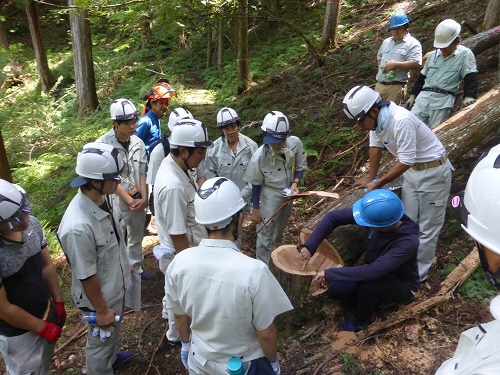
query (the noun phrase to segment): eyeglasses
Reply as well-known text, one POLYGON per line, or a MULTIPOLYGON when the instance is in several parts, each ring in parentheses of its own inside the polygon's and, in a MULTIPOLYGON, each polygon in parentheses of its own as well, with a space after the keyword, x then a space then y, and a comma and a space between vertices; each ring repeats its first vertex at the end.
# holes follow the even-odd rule
POLYGON ((468 226, 468 217, 470 213, 467 209, 464 202, 464 191, 463 191, 458 194, 452 198, 451 203, 451 208, 452 206, 451 212, 454 217, 461 223, 466 227, 468 226))
POLYGON ((228 179, 226 178, 221 178, 217 180, 212 187, 205 189, 199 189, 197 193, 199 197, 203 199, 204 200, 206 199, 212 194, 219 189, 220 185, 224 182, 228 181, 228 179))

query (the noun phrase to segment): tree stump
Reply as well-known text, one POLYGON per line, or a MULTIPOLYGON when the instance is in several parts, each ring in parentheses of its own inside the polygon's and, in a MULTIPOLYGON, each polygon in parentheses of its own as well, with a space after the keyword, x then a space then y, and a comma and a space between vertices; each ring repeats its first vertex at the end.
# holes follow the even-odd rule
MULTIPOLYGON (((327 250, 317 251, 305 265, 299 254, 297 246, 293 245, 282 245, 273 251, 271 254, 272 261, 269 268, 282 287, 289 298, 294 308, 301 307, 305 299, 309 296, 314 296, 320 294, 327 290, 312 282, 313 278, 318 272, 328 268, 341 267, 341 260, 335 257, 334 252, 327 250)), ((332 246, 325 241, 325 249, 332 246)))

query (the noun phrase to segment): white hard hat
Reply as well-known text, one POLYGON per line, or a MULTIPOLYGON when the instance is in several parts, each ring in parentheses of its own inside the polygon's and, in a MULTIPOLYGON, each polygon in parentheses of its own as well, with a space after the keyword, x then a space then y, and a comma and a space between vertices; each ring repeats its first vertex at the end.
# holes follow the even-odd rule
POLYGON ((246 204, 242 197, 240 190, 234 182, 224 177, 215 177, 205 181, 199 190, 194 200, 195 212, 195 220, 206 227, 211 230, 217 230, 225 228, 232 220, 233 216, 244 208, 246 204))
POLYGON ((468 180, 464 194, 464 201, 465 211, 463 217, 464 222, 462 226, 465 231, 479 243, 496 253, 500 255, 500 231, 497 224, 500 223, 500 144, 487 151, 480 160, 472 172, 468 180))
POLYGON ((240 121, 239 117, 234 109, 228 107, 224 107, 218 112, 217 117, 217 126, 219 127, 223 127, 230 124, 240 121))
POLYGON ((19 186, 2 179, 0 179, 0 230, 11 230, 21 223, 28 216, 31 211, 31 205, 24 190, 19 186))
POLYGON ((112 120, 124 121, 128 121, 137 118, 138 112, 136 108, 132 102, 127 99, 121 98, 115 100, 110 107, 110 114, 112 120))
POLYGON ((435 30, 435 34, 434 45, 435 48, 445 48, 449 46, 459 35, 461 30, 461 25, 453 19, 447 19, 438 24, 435 30))
POLYGON ((264 133, 264 144, 275 144, 280 143, 286 140, 289 135, 289 123, 288 119, 282 112, 278 111, 272 111, 266 115, 263 121, 261 128, 264 133))
POLYGON ((104 180, 113 179, 119 181, 120 179, 120 175, 124 168, 124 162, 122 157, 118 150, 111 145, 99 142, 92 142, 83 146, 82 150, 78 153, 77 160, 77 164, 75 170, 78 175, 70 184, 73 187, 78 187, 87 183, 87 179, 100 180, 104 180))
POLYGON ((185 119, 176 123, 172 130, 171 136, 169 140, 171 148, 177 148, 181 146, 188 147, 211 147, 213 144, 209 141, 207 129, 202 122, 195 119, 185 119))
POLYGON ((382 100, 379 94, 369 87, 365 86, 355 86, 348 92, 344 98, 343 103, 343 110, 347 117, 357 122, 362 120, 370 111, 372 108, 382 100))
POLYGON ((181 107, 180 107, 171 111, 168 122, 168 128, 171 132, 177 122, 184 119, 192 119, 194 118, 190 111, 187 110, 181 107))

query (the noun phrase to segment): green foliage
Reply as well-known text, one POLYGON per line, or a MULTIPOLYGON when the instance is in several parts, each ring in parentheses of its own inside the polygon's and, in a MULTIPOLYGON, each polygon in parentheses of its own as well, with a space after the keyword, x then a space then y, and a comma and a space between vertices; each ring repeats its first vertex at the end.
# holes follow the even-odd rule
POLYGON ((356 358, 351 354, 343 350, 340 354, 341 358, 343 362, 342 368, 343 374, 348 375, 356 375, 360 374, 360 367, 358 362, 356 358))
POLYGON ((490 284, 488 283, 483 270, 480 266, 466 281, 465 283, 458 288, 458 292, 466 299, 475 299, 481 302, 496 295, 496 289, 490 284))

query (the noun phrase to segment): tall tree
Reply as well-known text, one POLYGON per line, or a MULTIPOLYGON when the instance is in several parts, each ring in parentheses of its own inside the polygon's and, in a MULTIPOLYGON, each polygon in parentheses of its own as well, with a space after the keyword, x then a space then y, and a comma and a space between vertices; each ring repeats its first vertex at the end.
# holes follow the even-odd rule
POLYGON ((238 89, 237 87, 238 94, 240 94, 247 90, 250 80, 248 56, 248 0, 238 0, 238 7, 237 16, 239 21, 238 24, 238 59, 237 63, 238 79, 238 89))
POLYGON ((217 31, 218 35, 217 52, 217 63, 218 71, 221 72, 223 67, 224 49, 223 47, 224 43, 224 23, 223 19, 221 15, 219 15, 218 22, 218 27, 217 31))
POLYGON ((326 8, 322 36, 319 48, 319 52, 322 53, 326 52, 330 47, 336 48, 338 47, 337 34, 341 4, 341 0, 332 1, 330 0, 326 0, 326 8))
POLYGON ((206 24, 206 35, 207 39, 206 52, 206 68, 210 68, 212 65, 212 49, 213 45, 212 40, 212 25, 209 21, 206 24))
POLYGON ((74 59, 74 66, 78 108, 78 117, 82 118, 90 114, 96 110, 98 103, 93 62, 90 24, 87 10, 75 8, 75 0, 67 0, 70 7, 70 24, 72 35, 72 39, 74 59))
POLYGON ((494 27, 498 25, 500 25, 500 0, 489 0, 486 10, 483 25, 485 29, 489 29, 494 27))
POLYGON ((2 135, 1 128, 0 131, 0 178, 1 178, 10 182, 12 182, 12 177, 11 172, 8 161, 5 147, 2 135))
POLYGON ((6 50, 10 49, 9 48, 9 44, 7 30, 5 22, 5 21, 0 14, 0 45, 6 50))
POLYGON ((50 90, 55 83, 55 79, 50 70, 48 64, 47 56, 44 48, 39 21, 37 6, 32 0, 26 5, 26 10, 30 32, 34 50, 36 62, 42 89, 45 93, 49 93, 50 90))

